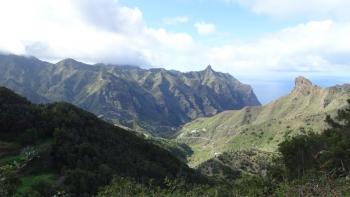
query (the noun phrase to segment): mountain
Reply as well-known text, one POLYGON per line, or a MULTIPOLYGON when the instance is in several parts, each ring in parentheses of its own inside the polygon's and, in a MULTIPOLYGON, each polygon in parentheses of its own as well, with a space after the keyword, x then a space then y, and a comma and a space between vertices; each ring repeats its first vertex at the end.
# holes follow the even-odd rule
POLYGON ((0 88, 0 196, 52 196, 59 193, 65 196, 90 196, 96 193, 99 187, 109 184, 113 176, 118 176, 132 178, 141 182, 151 180, 157 185, 161 184, 167 176, 170 180, 179 178, 194 183, 207 180, 176 158, 169 152, 154 144, 150 141, 140 137, 131 132, 102 121, 94 115, 67 103, 58 103, 43 105, 35 105, 6 88, 0 88))
POLYGON ((215 72, 209 65, 204 71, 183 73, 176 71, 161 69, 152 69, 148 70, 130 66, 119 66, 99 64, 93 65, 86 64, 70 59, 66 59, 54 64, 42 61, 33 57, 27 57, 11 55, 0 55, 0 85, 7 87, 37 103, 45 103, 53 101, 65 101, 76 105, 114 123, 129 127, 134 129, 146 131, 163 136, 171 135, 181 125, 199 117, 211 116, 226 110, 236 110, 248 106, 256 106, 260 104, 251 87, 241 83, 229 74, 215 72))
POLYGON ((327 88, 322 88, 314 84, 304 77, 298 77, 295 81, 295 87, 291 93, 283 97, 264 106, 246 107, 240 110, 226 111, 218 114, 212 117, 197 119, 185 125, 178 134, 177 140, 190 146, 194 153, 189 159, 190 165, 195 166, 221 153, 234 150, 238 151, 250 149, 256 149, 267 152, 274 152, 280 142, 284 141, 288 136, 292 136, 302 132, 306 132, 311 129, 317 132, 322 131, 325 126, 324 121, 326 114, 333 114, 347 104, 347 101, 350 97, 350 85, 339 85, 327 88))

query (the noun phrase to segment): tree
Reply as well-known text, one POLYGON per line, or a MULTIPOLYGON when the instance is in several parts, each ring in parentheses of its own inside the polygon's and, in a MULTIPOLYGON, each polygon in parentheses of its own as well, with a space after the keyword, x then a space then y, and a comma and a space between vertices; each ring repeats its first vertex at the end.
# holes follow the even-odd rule
POLYGON ((346 102, 348 102, 348 106, 344 109, 338 111, 337 116, 333 119, 329 116, 327 116, 326 121, 330 127, 322 134, 325 138, 326 148, 324 151, 320 152, 319 159, 321 163, 321 169, 330 172, 335 175, 345 175, 349 174, 350 170, 350 99, 346 102))
POLYGON ((289 178, 294 178, 301 177, 312 171, 327 173, 336 177, 348 175, 350 171, 350 100, 348 100, 348 105, 345 109, 339 110, 334 119, 329 116, 328 115, 325 121, 330 126, 323 132, 319 134, 312 133, 313 132, 296 136, 283 142, 279 146, 279 150, 282 154, 282 157, 289 173, 289 178))
POLYGON ((283 142, 279 145, 279 150, 282 154, 284 163, 288 171, 289 178, 299 178, 303 176, 311 169, 318 170, 318 162, 315 157, 318 153, 324 146, 324 144, 321 136, 312 132, 297 136, 296 136, 283 142))

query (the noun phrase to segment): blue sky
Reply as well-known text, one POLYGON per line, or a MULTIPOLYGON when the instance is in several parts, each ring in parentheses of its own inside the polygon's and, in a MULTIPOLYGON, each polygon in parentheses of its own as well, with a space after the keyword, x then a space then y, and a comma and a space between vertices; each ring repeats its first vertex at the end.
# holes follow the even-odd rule
POLYGON ((151 26, 160 28, 166 26, 169 30, 181 32, 185 31, 196 37, 198 37, 204 41, 207 39, 200 38, 192 24, 197 21, 204 21, 215 24, 218 30, 224 34, 223 38, 230 39, 237 39, 242 40, 255 38, 257 36, 266 33, 275 31, 286 26, 286 24, 276 20, 271 20, 264 16, 260 16, 252 13, 238 4, 229 4, 224 1, 206 0, 160 0, 152 0, 152 3, 144 0, 120 0, 121 3, 130 7, 136 7, 142 10, 146 23, 151 26), (188 23, 168 25, 164 24, 164 18, 174 18, 179 16, 184 16, 189 19, 188 23), (228 34, 226 37, 224 33, 228 34))
POLYGON ((287 93, 292 89, 295 76, 304 75, 323 87, 350 82, 350 44, 350 21, 350 0, 190 0, 48 0, 13 0, 0 2, 0 23, 2 27, 0 34, 0 52, 34 56, 44 60, 55 62, 68 57, 89 63, 103 63, 137 65, 145 68, 158 67, 183 71, 202 70, 209 64, 217 71, 229 73, 244 82, 252 85, 260 100, 265 104, 287 93))

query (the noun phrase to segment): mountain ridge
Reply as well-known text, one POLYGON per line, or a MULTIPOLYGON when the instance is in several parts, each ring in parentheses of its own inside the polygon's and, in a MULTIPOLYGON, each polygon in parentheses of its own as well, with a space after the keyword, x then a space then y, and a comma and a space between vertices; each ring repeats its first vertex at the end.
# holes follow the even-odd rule
POLYGON ((179 126, 199 117, 211 116, 223 111, 231 109, 240 109, 249 105, 261 105, 250 86, 243 84, 229 74, 216 72, 210 67, 202 71, 184 73, 177 71, 170 71, 163 69, 144 69, 136 67, 117 66, 100 64, 90 65, 71 59, 65 59, 54 64, 42 61, 36 58, 11 55, 0 55, 0 69, 4 72, 0 73, 0 84, 13 90, 27 97, 32 101, 38 103, 46 103, 52 101, 63 101, 75 104, 111 122, 142 131, 149 131, 154 134, 162 136, 172 135, 179 126))
POLYGON ((250 107, 246 107, 240 110, 233 110, 225 111, 211 117, 197 119, 185 125, 178 134, 177 140, 187 144, 194 150, 194 154, 190 158, 190 165, 195 166, 202 162, 215 156, 216 154, 232 150, 243 150, 253 148, 265 151, 275 151, 278 144, 283 141, 285 137, 295 135, 300 132, 300 128, 304 128, 305 130, 312 129, 316 131, 321 131, 324 127, 323 121, 327 113, 332 115, 339 109, 346 105, 348 97, 350 99, 350 85, 348 84, 334 86, 327 88, 322 88, 313 84, 304 77, 298 77, 295 81, 295 87, 289 94, 278 99, 263 106, 250 107))

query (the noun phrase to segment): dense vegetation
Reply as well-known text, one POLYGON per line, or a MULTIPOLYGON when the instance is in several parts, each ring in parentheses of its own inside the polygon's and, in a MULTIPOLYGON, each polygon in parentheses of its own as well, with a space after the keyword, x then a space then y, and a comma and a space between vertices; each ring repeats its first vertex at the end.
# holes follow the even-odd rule
POLYGON ((241 153, 233 152, 224 153, 211 161, 214 166, 225 166, 226 170, 214 172, 218 169, 204 168, 200 171, 207 171, 214 175, 210 180, 199 175, 173 156, 174 154, 183 159, 192 151, 186 146, 159 139, 154 143, 133 133, 114 126, 100 120, 92 114, 66 103, 58 103, 46 105, 35 105, 5 88, 0 89, 0 196, 90 196, 94 194, 101 196, 167 196, 171 197, 184 196, 289 196, 345 196, 350 193, 350 99, 347 108, 340 110, 334 118, 328 116, 326 120, 328 127, 324 132, 314 132, 304 129, 300 130, 301 135, 293 136, 286 136, 286 140, 279 144, 279 155, 274 154, 274 159, 268 162, 261 162, 266 160, 258 151, 241 153), (217 174, 230 173, 220 178, 215 179, 217 174), (256 161, 251 164, 249 159, 253 154, 256 161), (245 160, 235 161, 244 155, 245 160), (262 163, 263 168, 259 168, 258 163, 262 163))
POLYGON ((264 173, 249 170, 245 170, 238 174, 231 168, 233 163, 241 165, 238 169, 242 171, 242 167, 243 162, 233 161, 232 158, 238 159, 239 153, 225 153, 210 161, 212 169, 208 170, 218 178, 223 178, 227 180, 226 184, 208 185, 185 185, 179 181, 172 182, 166 181, 169 187, 165 188, 154 187, 152 184, 140 184, 133 181, 133 180, 116 177, 111 185, 104 188, 99 192, 99 196, 168 196, 172 197, 179 196, 254 196, 258 197, 263 196, 347 196, 350 192, 349 168, 350 166, 350 134, 350 100, 347 108, 339 111, 337 116, 333 119, 328 116, 326 121, 330 127, 323 132, 315 133, 301 128, 300 135, 289 137, 284 142, 280 143, 279 148, 280 155, 276 157, 268 164, 264 163, 264 173), (221 171, 215 172, 215 165, 226 166, 221 171), (237 174, 233 178, 223 173, 230 173, 233 172, 237 174), (190 191, 187 187, 191 187, 190 191), (229 167, 229 170, 224 170, 229 167))
POLYGON ((167 151, 142 138, 138 137, 133 133, 103 122, 93 115, 67 103, 58 103, 47 105, 35 105, 5 88, 0 88, 0 161, 1 185, 0 196, 34 194, 46 196, 54 194, 59 191, 78 196, 88 196, 95 193, 100 186, 108 185, 114 175, 132 178, 139 182, 153 180, 155 185, 163 186, 163 179, 167 176, 170 180, 181 177, 186 181, 196 182, 202 180, 196 173, 167 151))
POLYGON ((350 102, 348 99, 348 106, 344 109, 339 110, 334 118, 327 116, 325 121, 329 127, 322 132, 305 131, 302 127, 300 131, 303 134, 292 137, 289 137, 279 145, 279 149, 280 157, 276 158, 268 167, 267 175, 253 176, 250 177, 262 184, 249 184, 250 189, 254 188, 261 192, 261 196, 348 196, 350 192, 350 102))
POLYGON ((329 126, 324 132, 317 134, 312 131, 289 139, 280 144, 279 150, 282 154, 282 158, 286 168, 288 178, 292 180, 298 179, 302 179, 306 177, 325 177, 331 179, 341 179, 348 180, 350 175, 350 100, 348 100, 348 107, 338 111, 337 116, 333 119, 327 115, 326 122, 329 126))

